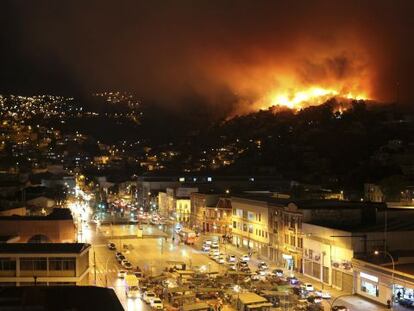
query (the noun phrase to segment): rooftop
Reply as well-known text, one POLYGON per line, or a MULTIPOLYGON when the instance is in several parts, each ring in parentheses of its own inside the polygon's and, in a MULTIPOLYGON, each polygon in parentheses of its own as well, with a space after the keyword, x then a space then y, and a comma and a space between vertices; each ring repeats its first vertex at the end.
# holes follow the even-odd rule
POLYGON ((20 310, 73 310, 82 311, 97 310, 120 311, 124 310, 113 289, 90 286, 22 286, 18 287, 3 287, 0 293, 0 309, 11 310, 9 311, 20 310))
POLYGON ((33 221, 36 220, 73 220, 73 218, 70 209, 66 208, 54 208, 52 212, 49 214, 45 216, 20 216, 16 215, 8 216, 0 216, 0 221, 17 220, 33 221))
POLYGON ((26 253, 30 254, 33 253, 56 254, 63 254, 61 253, 70 254, 79 254, 85 251, 90 248, 90 244, 84 243, 2 243, 0 246, 0 254, 19 253, 26 253))
MULTIPOLYGON (((384 232, 384 222, 373 224, 354 224, 356 225, 348 224, 343 224, 331 222, 327 223, 323 222, 314 221, 308 223, 311 224, 323 227, 335 229, 342 230, 350 232, 384 232)), ((414 220, 406 219, 407 220, 399 219, 389 219, 387 223, 387 231, 390 232, 396 231, 394 232, 403 231, 401 232, 410 231, 414 231, 414 220)))

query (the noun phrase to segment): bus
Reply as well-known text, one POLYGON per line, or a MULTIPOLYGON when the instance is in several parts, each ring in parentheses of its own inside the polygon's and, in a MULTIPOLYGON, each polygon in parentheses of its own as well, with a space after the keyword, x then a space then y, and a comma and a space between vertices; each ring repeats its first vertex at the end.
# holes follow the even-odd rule
POLYGON ((192 245, 194 244, 196 236, 196 233, 190 229, 184 228, 179 232, 179 234, 181 241, 185 243, 185 244, 192 245))
POLYGON ((135 274, 127 274, 125 278, 125 286, 126 296, 129 298, 135 298, 139 297, 139 281, 135 274))

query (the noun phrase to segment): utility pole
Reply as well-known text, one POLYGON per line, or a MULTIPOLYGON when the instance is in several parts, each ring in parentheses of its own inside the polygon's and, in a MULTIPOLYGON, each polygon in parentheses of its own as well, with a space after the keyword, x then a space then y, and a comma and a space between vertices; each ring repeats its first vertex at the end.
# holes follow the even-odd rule
POLYGON ((97 281, 96 283, 97 278, 96 273, 96 257, 95 250, 93 251, 94 263, 94 283, 96 286, 97 281))

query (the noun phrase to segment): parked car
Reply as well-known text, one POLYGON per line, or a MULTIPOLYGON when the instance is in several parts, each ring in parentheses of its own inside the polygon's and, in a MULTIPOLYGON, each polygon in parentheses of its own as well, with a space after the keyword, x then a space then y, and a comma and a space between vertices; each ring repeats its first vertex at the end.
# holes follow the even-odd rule
POLYGON ((209 253, 209 256, 212 257, 217 256, 215 255, 220 255, 220 251, 217 249, 211 249, 209 253))
POLYGON ((237 260, 237 259, 235 255, 228 255, 227 257, 227 261, 230 262, 236 262, 237 260))
POLYGON ((229 263, 229 267, 228 265, 230 271, 231 270, 235 270, 233 271, 237 270, 237 267, 235 263, 229 263))
POLYGON ((263 262, 260 262, 258 265, 258 269, 261 270, 267 270, 268 268, 268 267, 267 263, 263 262))
POLYGON ((216 263, 223 264, 225 263, 225 259, 223 255, 220 255, 218 258, 217 256, 215 260, 218 262, 216 263))
POLYGON ((118 260, 118 256, 119 257, 124 255, 120 252, 116 252, 115 255, 115 256, 118 260))
POLYGON ((154 298, 150 301, 150 304, 151 308, 158 310, 162 310, 164 307, 162 302, 160 298, 156 297, 154 298))
POLYGON ((132 270, 133 268, 132 264, 129 262, 125 262, 123 265, 123 267, 127 270, 132 270))
POLYGON ((291 277, 287 277, 286 280, 292 285, 294 285, 298 284, 299 280, 295 277, 293 276, 289 276, 291 277))
POLYGON ((214 241, 216 242, 212 242, 211 244, 211 248, 219 248, 219 246, 218 242, 214 241))
POLYGON ((202 249, 202 250, 206 252, 210 251, 211 248, 209 244, 203 244, 202 249))
POLYGON ((272 274, 278 277, 283 277, 284 274, 282 269, 274 269, 272 272, 272 274))
POLYGON ((127 263, 129 263, 129 261, 125 258, 121 260, 121 265, 123 266, 127 263))
POLYGON ((316 291, 313 293, 317 296, 322 298, 323 299, 331 299, 331 297, 330 293, 326 292, 318 291, 316 291))
POLYGON ((156 298, 156 296, 154 292, 150 291, 146 291, 143 296, 143 298, 144 302, 149 303, 147 304, 151 303, 151 300, 155 298, 156 298))
POLYGON ((245 261, 246 262, 250 261, 250 256, 246 254, 240 257, 240 261, 245 261))
POLYGON ((204 244, 209 245, 211 246, 212 242, 211 240, 206 240, 205 239, 204 244))
POLYGON ((117 258, 118 263, 122 264, 122 261, 127 259, 124 257, 126 256, 122 255, 118 257, 117 258))
POLYGON ((305 290, 309 292, 313 292, 314 290, 314 288, 312 284, 310 283, 304 283, 302 286, 305 290))
POLYGON ((117 276, 118 274, 118 278, 125 278, 125 277, 127 273, 125 270, 119 270, 117 276))
POLYGON ((108 245, 108 249, 112 250, 116 250, 116 247, 114 243, 108 243, 107 247, 108 245))

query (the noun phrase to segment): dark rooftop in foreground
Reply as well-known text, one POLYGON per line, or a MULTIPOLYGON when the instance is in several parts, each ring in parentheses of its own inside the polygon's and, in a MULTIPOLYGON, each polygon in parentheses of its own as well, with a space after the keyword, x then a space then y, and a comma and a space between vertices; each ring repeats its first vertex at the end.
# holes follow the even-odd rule
POLYGON ((83 243, 2 243, 0 246, 0 254, 3 253, 63 253, 72 254, 77 253, 75 254, 81 253, 89 248, 91 244, 83 243))
POLYGON ((54 208, 52 212, 49 214, 45 216, 20 216, 16 215, 10 216, 0 216, 0 221, 9 220, 72 220, 73 218, 70 209, 66 208, 54 208))
POLYGON ((0 310, 7 310, 11 311, 24 310, 38 310, 53 311, 68 310, 85 311, 96 310, 119 311, 124 310, 113 289, 90 286, 23 286, 19 287, 3 287, 0 292, 0 310))

